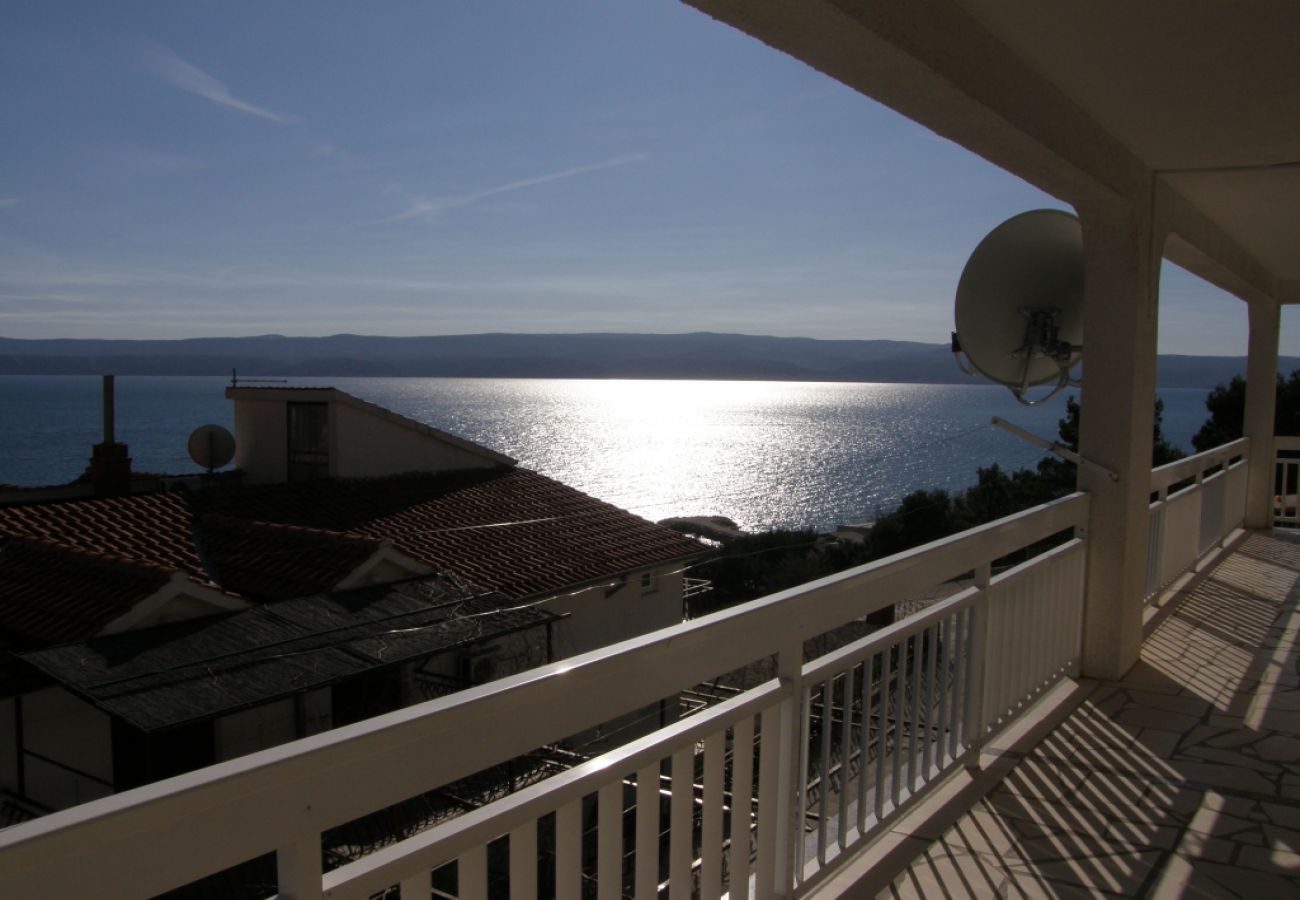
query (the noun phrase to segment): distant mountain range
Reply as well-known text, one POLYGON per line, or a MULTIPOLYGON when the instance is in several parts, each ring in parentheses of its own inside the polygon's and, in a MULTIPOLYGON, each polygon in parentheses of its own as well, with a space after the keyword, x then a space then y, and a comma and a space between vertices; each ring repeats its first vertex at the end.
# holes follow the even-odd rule
MULTIPOLYGON (((326 337, 264 336, 167 340, 0 339, 0 374, 221 375, 235 369, 247 376, 389 376, 623 378, 953 383, 972 381, 956 369, 947 345, 885 340, 825 340, 712 333, 674 334, 489 334, 411 337, 384 337, 343 334, 326 337)), ((1162 355, 1159 360, 1159 386, 1209 388, 1245 371, 1245 357, 1162 355)), ((1279 365, 1284 372, 1300 366, 1300 357, 1284 357, 1279 365)))

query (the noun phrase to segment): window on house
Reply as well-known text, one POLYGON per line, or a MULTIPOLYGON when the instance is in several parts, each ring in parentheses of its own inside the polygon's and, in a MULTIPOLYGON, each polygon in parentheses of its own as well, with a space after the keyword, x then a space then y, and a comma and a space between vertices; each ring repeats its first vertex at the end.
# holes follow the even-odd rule
POLYGON ((652 593, 657 589, 656 578, 654 573, 650 572, 640 574, 640 590, 642 595, 652 593))
POLYGON ((329 477, 328 426, 328 404, 320 402, 292 402, 287 404, 288 462, 288 481, 305 481, 329 477))

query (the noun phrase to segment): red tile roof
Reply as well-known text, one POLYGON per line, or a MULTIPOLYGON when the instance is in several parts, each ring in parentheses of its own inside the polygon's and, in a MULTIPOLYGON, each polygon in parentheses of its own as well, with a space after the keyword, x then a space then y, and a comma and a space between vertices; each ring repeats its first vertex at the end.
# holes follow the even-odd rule
POLYGON ((214 579, 226 591, 263 600, 289 599, 329 591, 380 550, 383 542, 335 532, 214 515, 199 517, 195 532, 199 551, 214 579))
POLYGON ((0 541, 0 597, 4 598, 0 622, 9 641, 21 647, 40 647, 91 637, 143 600, 159 591, 170 579, 170 570, 163 565, 83 552, 45 540, 10 538, 0 541))
POLYGON ((618 574, 696 555, 706 550, 701 544, 539 474, 524 469, 504 468, 435 474, 414 474, 375 479, 253 486, 207 495, 200 501, 230 516, 326 529, 390 541, 397 550, 437 568, 449 570, 481 586, 517 598, 578 586, 618 574))
POLYGON ((250 486, 227 484, 207 491, 142 494, 117 498, 0 506, 0 535, 53 544, 86 557, 67 579, 34 580, 29 572, 16 582, 0 571, 0 629, 7 628, 10 611, 37 604, 35 589, 43 584, 52 618, 76 613, 71 596, 83 592, 90 607, 115 609, 129 597, 144 597, 145 579, 181 570, 199 583, 259 599, 279 599, 329 590, 388 541, 401 553, 485 589, 520 598, 556 592, 704 553, 703 545, 529 470, 504 468, 357 480, 250 486), (100 573, 115 569, 123 571, 116 581, 100 573))
POLYGON ((193 517, 189 497, 181 492, 143 494, 121 497, 0 507, 0 534, 46 540, 87 553, 153 563, 171 570, 183 570, 202 584, 216 586, 199 560, 192 534, 193 517))

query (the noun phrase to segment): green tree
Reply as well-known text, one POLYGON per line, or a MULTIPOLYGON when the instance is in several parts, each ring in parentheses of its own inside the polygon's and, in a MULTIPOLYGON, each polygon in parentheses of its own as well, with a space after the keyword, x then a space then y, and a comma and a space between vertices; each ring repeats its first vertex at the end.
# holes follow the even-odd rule
MULTIPOLYGON (((1242 437, 1244 429, 1244 418, 1246 383, 1240 376, 1234 376, 1229 383, 1216 386, 1207 397, 1205 404, 1210 416, 1191 440, 1198 453, 1242 437)), ((1278 435, 1300 435, 1300 370, 1294 370, 1286 380, 1279 372, 1277 376, 1274 423, 1274 433, 1278 435)))
MULTIPOLYGON (((1040 503, 1071 493, 1076 487, 1076 465, 1053 455, 1042 458, 1037 464, 1038 486, 1038 496, 1035 502, 1040 503)), ((1079 441, 1080 406, 1072 395, 1067 400, 1066 417, 1058 420, 1058 439, 1060 444, 1077 452, 1079 441)))
MULTIPOLYGON (((1006 471, 996 464, 977 470, 977 484, 955 495, 945 490, 917 490, 904 497, 896 510, 878 515, 863 544, 829 543, 813 532, 781 530, 760 534, 723 538, 721 554, 699 568, 695 574, 713 580, 714 592, 692 603, 695 615, 758 597, 875 559, 897 553, 1018 512, 1073 492, 1076 484, 1075 464, 1051 456, 1040 461, 1036 469, 1006 471)), ((1157 465, 1182 457, 1181 452, 1166 440, 1162 432, 1163 402, 1155 399, 1152 464, 1157 465)), ((1081 409, 1075 398, 1067 399, 1066 416, 1057 422, 1061 444, 1077 451, 1081 409)))
MULTIPOLYGON (((1056 457, 1047 457, 1038 464, 1039 474, 1048 482, 1046 493, 1056 493, 1058 497, 1073 490, 1075 481, 1075 465, 1056 457)), ((1168 440, 1163 433, 1164 400, 1156 396, 1154 403, 1153 424, 1152 466, 1157 467, 1183 458, 1185 454, 1168 440)), ((1067 416, 1058 421, 1059 443, 1073 451, 1078 452, 1081 407, 1071 395, 1067 400, 1067 416)))
POLYGON ((977 483, 956 497, 955 515, 962 530, 1006 516, 1035 503, 1031 499, 1028 503, 1024 480, 1016 477, 1028 471, 1022 470, 1008 475, 996 463, 990 467, 977 469, 977 483))
POLYGON ((878 558, 902 551, 955 533, 965 527, 956 521, 953 499, 947 490, 917 490, 904 497, 895 511, 877 518, 870 532, 872 557, 878 558))
MULTIPOLYGON (((1193 446, 1199 453, 1242 436, 1244 426, 1245 380, 1235 375, 1227 385, 1217 385, 1206 398, 1205 404, 1209 417, 1192 439, 1193 446)), ((1279 374, 1278 379, 1280 388, 1281 379, 1279 374)))
POLYGON ((772 593, 837 571, 854 563, 846 562, 837 568, 829 568, 821 559, 819 535, 810 530, 779 530, 757 534, 748 534, 724 540, 721 555, 701 566, 694 574, 713 581, 713 592, 695 603, 692 611, 697 614, 772 593))
POLYGON ((1154 413, 1152 465, 1156 467, 1184 458, 1185 454, 1165 437, 1162 430, 1164 407, 1164 400, 1158 397, 1155 401, 1154 413))

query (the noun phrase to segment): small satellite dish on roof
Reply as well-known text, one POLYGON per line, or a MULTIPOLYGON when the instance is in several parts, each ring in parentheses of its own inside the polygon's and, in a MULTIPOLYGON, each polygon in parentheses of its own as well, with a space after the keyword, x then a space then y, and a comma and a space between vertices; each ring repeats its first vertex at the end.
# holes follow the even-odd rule
POLYGON ((188 451, 191 458, 195 463, 211 472, 228 464, 234 456, 235 448, 235 439, 227 429, 215 424, 208 424, 195 428, 188 440, 188 451))
POLYGON ((952 348, 959 366, 969 374, 979 373, 1009 388, 1020 402, 1031 406, 1044 402, 1073 382, 1070 373, 1082 359, 1083 257, 1081 227, 1076 216, 1060 210, 1042 209, 1015 215, 991 231, 974 250, 961 275, 956 294, 952 348), (1048 394, 1033 400, 1025 398, 1029 387, 1054 384, 1048 394), (962 364, 963 353, 975 371, 962 364))

